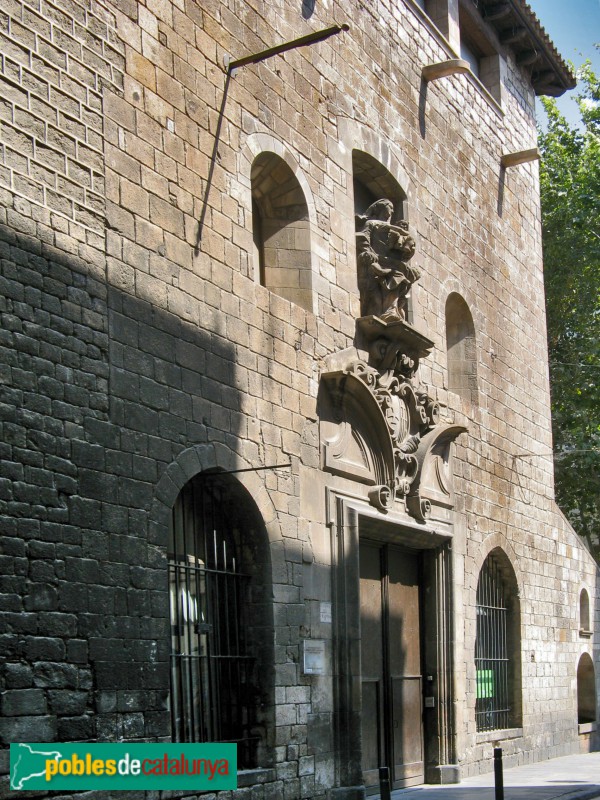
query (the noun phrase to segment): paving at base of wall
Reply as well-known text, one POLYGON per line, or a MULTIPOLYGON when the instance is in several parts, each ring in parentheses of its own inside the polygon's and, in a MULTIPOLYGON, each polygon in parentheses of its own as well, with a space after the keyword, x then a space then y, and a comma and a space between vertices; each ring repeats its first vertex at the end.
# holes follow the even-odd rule
MULTIPOLYGON (((593 753, 573 755, 504 770, 503 776, 504 794, 503 800, 591 800, 600 796, 600 753, 593 753)), ((496 800, 494 772, 484 774, 467 778, 457 785, 436 786, 428 785, 393 791, 391 796, 393 800, 496 800)), ((371 799, 378 800, 378 796, 371 799)))

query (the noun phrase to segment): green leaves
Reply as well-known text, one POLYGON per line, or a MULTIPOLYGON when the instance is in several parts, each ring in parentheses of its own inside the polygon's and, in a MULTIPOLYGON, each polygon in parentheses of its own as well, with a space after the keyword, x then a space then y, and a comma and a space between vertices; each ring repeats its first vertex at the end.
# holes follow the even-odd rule
POLYGON ((548 119, 547 130, 539 130, 540 172, 545 278, 555 458, 555 485, 557 501, 577 532, 586 539, 596 557, 600 559, 600 82, 587 61, 579 70, 580 92, 577 99, 582 121, 581 129, 570 126, 552 98, 541 98, 548 119))

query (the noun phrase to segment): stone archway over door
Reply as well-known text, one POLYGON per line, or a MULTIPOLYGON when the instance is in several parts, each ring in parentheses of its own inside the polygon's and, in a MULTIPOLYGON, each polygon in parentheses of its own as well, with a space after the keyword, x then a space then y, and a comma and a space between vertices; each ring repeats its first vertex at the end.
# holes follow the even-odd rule
POLYGON ((379 785, 379 766, 389 765, 392 788, 399 788, 421 784, 424 780, 422 641, 422 574, 420 553, 395 546, 362 539, 359 550, 361 629, 362 763, 364 783, 368 791, 377 792, 379 785))

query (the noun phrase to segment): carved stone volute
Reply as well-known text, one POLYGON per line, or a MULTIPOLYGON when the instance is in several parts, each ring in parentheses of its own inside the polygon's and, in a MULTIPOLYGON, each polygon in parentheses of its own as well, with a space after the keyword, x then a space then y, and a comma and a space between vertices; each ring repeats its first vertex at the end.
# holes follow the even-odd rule
POLYGON ((420 360, 431 353, 434 343, 406 321, 408 291, 420 273, 408 264, 415 251, 415 242, 405 222, 391 223, 393 203, 384 198, 372 204, 364 214, 356 217, 357 264, 362 314, 356 325, 356 347, 331 356, 322 378, 327 400, 321 407, 328 410, 321 415, 325 470, 369 484, 368 497, 371 504, 384 513, 400 502, 407 512, 421 523, 425 521, 435 505, 438 520, 446 522, 453 503, 449 460, 451 443, 465 428, 440 423, 440 407, 419 382, 417 376, 420 360))

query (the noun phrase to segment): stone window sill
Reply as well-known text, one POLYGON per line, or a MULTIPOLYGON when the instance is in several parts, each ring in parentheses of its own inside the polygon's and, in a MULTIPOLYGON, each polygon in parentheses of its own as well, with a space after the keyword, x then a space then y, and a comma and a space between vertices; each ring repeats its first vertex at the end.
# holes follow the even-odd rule
POLYGON ((266 783, 272 782, 276 780, 276 771, 271 768, 255 768, 257 769, 239 770, 237 774, 238 780, 238 787, 240 788, 266 783))
POLYGON ((498 730, 481 732, 476 735, 476 743, 479 744, 490 742, 494 743, 519 738, 523 736, 523 728, 511 728, 509 729, 500 729, 498 730))
POLYGON ((578 735, 589 734, 594 733, 597 729, 597 722, 590 722, 586 723, 578 723, 578 735))

